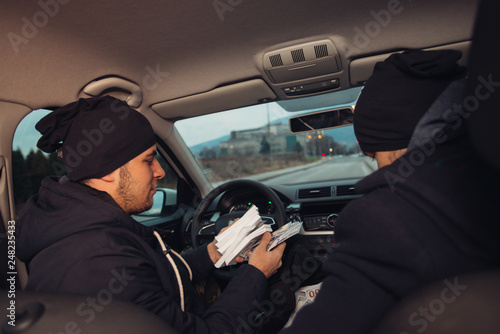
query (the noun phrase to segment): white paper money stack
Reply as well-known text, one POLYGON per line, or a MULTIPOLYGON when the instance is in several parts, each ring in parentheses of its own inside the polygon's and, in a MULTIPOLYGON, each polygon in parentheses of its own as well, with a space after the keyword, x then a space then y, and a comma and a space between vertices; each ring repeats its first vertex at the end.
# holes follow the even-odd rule
POLYGON ((244 254, 248 251, 250 251, 259 243, 262 236, 265 232, 272 232, 271 226, 263 223, 256 206, 252 205, 244 215, 227 229, 215 237, 217 250, 222 256, 215 265, 215 267, 219 268, 223 266, 236 264, 236 257, 241 254, 244 254))

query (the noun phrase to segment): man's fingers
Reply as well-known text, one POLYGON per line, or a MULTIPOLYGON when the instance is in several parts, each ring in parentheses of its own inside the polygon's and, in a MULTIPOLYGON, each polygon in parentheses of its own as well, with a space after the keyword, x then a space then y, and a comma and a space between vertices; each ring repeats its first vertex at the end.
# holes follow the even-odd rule
POLYGON ((229 228, 229 226, 225 226, 227 227, 222 228, 220 232, 218 233, 220 234, 229 228))
MULTIPOLYGON (((261 241, 259 245, 257 246, 259 247, 265 251, 267 251, 268 244, 270 243, 271 239, 271 234, 268 232, 266 232, 261 239, 261 241)), ((287 243, 283 242, 277 246, 276 246, 270 251, 276 251, 281 254, 283 253, 287 243)))
POLYGON ((281 251, 282 252, 283 252, 286 246, 286 242, 282 242, 282 243, 275 247, 273 250, 277 249, 281 251))
POLYGON ((269 232, 265 232, 261 239, 261 241, 258 247, 262 247, 267 248, 267 246, 269 243, 271 239, 271 234, 269 232))

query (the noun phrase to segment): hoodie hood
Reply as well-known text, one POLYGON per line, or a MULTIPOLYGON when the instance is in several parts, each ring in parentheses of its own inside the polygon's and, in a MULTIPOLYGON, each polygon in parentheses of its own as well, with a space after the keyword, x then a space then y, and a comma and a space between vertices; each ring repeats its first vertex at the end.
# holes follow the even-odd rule
POLYGON ((100 191, 86 185, 71 181, 66 177, 60 178, 50 177, 43 180, 38 194, 31 197, 19 216, 16 225, 17 256, 24 262, 30 261, 35 255, 50 245, 59 241, 72 234, 93 229, 108 228, 114 226, 128 229, 139 235, 147 242, 151 244, 153 240, 153 230, 140 224, 123 211, 108 193, 100 191))

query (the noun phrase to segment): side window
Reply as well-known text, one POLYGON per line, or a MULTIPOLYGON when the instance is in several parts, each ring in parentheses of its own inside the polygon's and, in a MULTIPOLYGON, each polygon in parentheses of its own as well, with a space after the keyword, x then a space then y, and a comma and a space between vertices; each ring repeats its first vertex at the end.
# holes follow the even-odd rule
MULTIPOLYGON (((56 154, 46 154, 38 149, 36 145, 41 135, 35 128, 36 123, 42 118, 52 111, 39 108, 30 113, 21 121, 16 129, 13 140, 12 164, 13 172, 14 194, 14 201, 17 215, 27 201, 29 197, 38 192, 41 182, 46 176, 53 175, 57 175, 51 166, 53 164, 54 168, 58 163, 56 154)), ((62 164, 59 163, 59 171, 62 164)))
MULTIPOLYGON (((36 145, 41 135, 35 128, 37 122, 52 111, 44 109, 38 109, 30 113, 21 121, 16 129, 13 140, 13 148, 12 159, 15 209, 17 215, 30 197, 38 192, 40 186, 43 179, 48 176, 60 176, 65 175, 66 171, 62 162, 57 159, 57 153, 47 154, 38 149, 36 145)), ((158 182, 158 187, 157 192, 154 196, 154 204, 151 209, 137 216, 137 220, 145 223, 149 221, 148 225, 153 224, 152 220, 173 214, 176 210, 177 202, 177 185, 178 177, 175 172, 159 154, 157 158, 165 172, 165 177, 158 182)))

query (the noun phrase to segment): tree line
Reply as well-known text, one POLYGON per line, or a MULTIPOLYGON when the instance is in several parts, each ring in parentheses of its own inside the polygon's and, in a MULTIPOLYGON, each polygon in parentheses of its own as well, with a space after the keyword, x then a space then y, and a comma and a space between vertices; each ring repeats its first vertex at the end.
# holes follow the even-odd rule
POLYGON ((25 157, 19 149, 13 151, 12 156, 13 179, 14 189, 14 198, 16 207, 26 202, 29 197, 38 192, 41 183, 44 178, 50 175, 61 175, 61 162, 57 161, 57 157, 56 153, 47 155, 37 149, 37 151, 31 150, 25 157))

